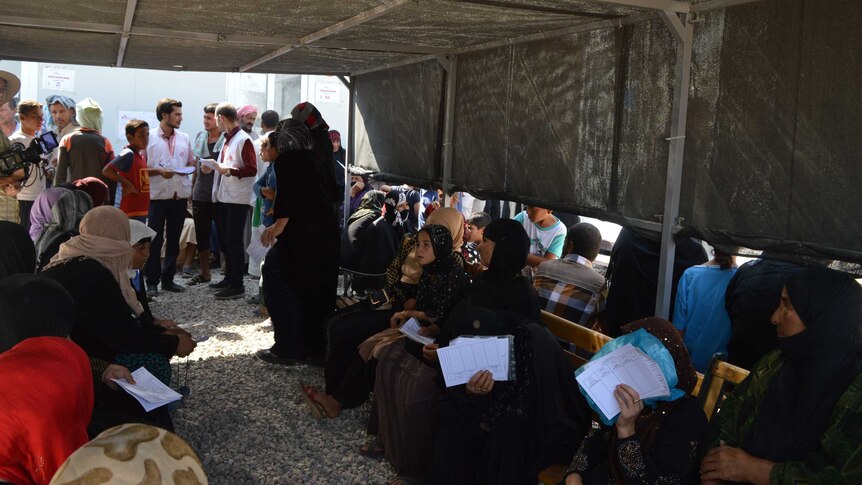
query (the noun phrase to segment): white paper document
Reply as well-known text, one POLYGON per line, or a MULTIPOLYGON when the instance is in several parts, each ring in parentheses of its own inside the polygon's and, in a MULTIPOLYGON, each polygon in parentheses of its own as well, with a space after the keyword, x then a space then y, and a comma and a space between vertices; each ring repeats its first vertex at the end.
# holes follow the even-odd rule
POLYGON ((205 159, 200 159, 200 164, 204 166, 206 166, 212 169, 217 170, 219 166, 218 162, 214 159, 204 158, 205 159))
POLYGON ((191 166, 184 166, 182 167, 176 168, 172 170, 173 172, 177 174, 188 175, 193 174, 195 171, 195 167, 191 166))
POLYGON ((424 345, 429 345, 434 343, 436 339, 420 335, 419 330, 421 327, 418 321, 414 318, 409 318, 399 329, 400 331, 412 340, 424 345))
POLYGON ((447 387, 465 384, 479 371, 490 371, 495 381, 510 381, 510 354, 511 340, 509 336, 493 338, 475 337, 460 337, 452 341, 448 347, 444 347, 437 350, 437 355, 445 381, 447 387))
POLYGON ((670 396, 670 392, 667 381, 657 363, 645 353, 631 344, 627 344, 595 360, 585 364, 584 369, 576 378, 577 381, 601 410, 606 419, 610 420, 621 411, 613 393, 618 384, 625 384, 635 389, 642 399, 670 396))
POLYGON ((147 412, 169 403, 182 399, 183 396, 164 384, 143 367, 142 367, 131 373, 136 384, 130 384, 124 379, 111 379, 115 382, 138 401, 147 412))
POLYGON ((252 229, 251 239, 247 248, 246 251, 250 258, 262 263, 271 247, 264 246, 261 240, 261 236, 266 228, 262 225, 257 228, 252 229))

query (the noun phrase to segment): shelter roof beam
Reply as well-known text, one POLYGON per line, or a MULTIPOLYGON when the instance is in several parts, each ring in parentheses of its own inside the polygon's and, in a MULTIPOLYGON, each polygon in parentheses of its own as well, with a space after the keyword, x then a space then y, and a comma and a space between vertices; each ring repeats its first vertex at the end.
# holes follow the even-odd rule
POLYGON ((671 11, 679 13, 687 13, 691 10, 691 5, 685 2, 674 0, 589 0, 595 3, 599 3, 618 6, 633 7, 643 9, 663 11, 671 11))
POLYGON ((125 53, 128 42, 134 16, 135 11, 137 4, 137 0, 127 0, 127 3, 122 33, 120 40, 117 57, 116 66, 121 68, 125 54, 125 53))
MULTIPOLYGON (((299 45, 308 44, 319 40, 325 37, 333 35, 373 20, 409 3, 412 0, 392 0, 392 1, 361 13, 355 16, 299 38, 298 43, 299 45)), ((295 49, 298 45, 294 44, 288 44, 254 60, 240 67, 240 72, 244 72, 277 58, 295 49)))

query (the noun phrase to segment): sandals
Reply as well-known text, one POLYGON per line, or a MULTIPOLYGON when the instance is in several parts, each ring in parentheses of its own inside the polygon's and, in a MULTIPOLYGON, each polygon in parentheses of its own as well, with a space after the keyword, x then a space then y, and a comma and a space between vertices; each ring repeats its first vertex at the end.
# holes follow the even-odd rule
POLYGON ((304 384, 300 384, 303 397, 311 413, 315 420, 330 419, 334 418, 328 414, 323 404, 315 400, 318 393, 312 386, 304 384))
POLYGON ((188 286, 195 285, 201 283, 207 283, 211 281, 211 277, 206 279, 203 278, 201 274, 197 274, 190 279, 185 283, 188 286))
POLYGON ((380 442, 379 438, 376 438, 362 445, 359 449, 360 454, 368 458, 378 460, 382 460, 385 455, 385 451, 380 442))

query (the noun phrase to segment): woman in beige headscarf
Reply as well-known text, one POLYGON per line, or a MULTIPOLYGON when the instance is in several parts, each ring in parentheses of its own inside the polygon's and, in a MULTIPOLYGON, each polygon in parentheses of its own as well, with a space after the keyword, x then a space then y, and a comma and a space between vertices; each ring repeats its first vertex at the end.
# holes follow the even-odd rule
POLYGON ((48 267, 52 267, 58 262, 77 257, 86 257, 94 259, 103 265, 112 275, 118 284, 125 300, 136 316, 144 311, 137 299, 128 276, 128 271, 131 267, 132 250, 130 243, 130 230, 127 216, 121 211, 113 207, 102 206, 89 211, 82 219, 79 227, 80 235, 72 238, 60 246, 58 254, 53 257, 48 267))
POLYGON ((167 329, 154 325, 145 325, 137 318, 143 311, 129 280, 128 271, 131 267, 132 251, 128 218, 120 209, 102 205, 90 211, 81 219, 79 235, 62 244, 58 253, 42 273, 56 280, 72 295, 76 308, 75 322, 71 334, 72 340, 79 344, 91 358, 106 363, 119 363, 133 369, 144 366, 163 381, 168 380, 170 375, 169 359, 174 355, 187 356, 196 346, 188 334, 178 329, 167 329), (147 356, 129 360, 128 356, 147 356))
POLYGON ((169 485, 207 485, 208 481, 199 458, 192 448, 178 436, 163 429, 143 424, 125 424, 107 430, 74 452, 58 470, 51 481, 50 485, 68 485, 90 483, 108 485, 162 484, 169 485))

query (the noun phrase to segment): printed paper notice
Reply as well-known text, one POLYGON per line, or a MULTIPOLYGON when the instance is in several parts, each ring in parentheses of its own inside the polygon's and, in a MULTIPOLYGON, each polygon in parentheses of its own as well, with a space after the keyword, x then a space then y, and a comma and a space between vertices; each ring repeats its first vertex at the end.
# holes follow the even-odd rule
POLYGON ((252 229, 251 239, 246 251, 250 258, 259 262, 265 261, 266 256, 270 249, 270 247, 264 246, 261 240, 262 234, 266 228, 262 225, 252 229))
POLYGON ((218 170, 219 166, 218 162, 216 160, 208 158, 202 158, 204 159, 200 159, 200 165, 209 167, 210 168, 214 170, 218 170))
POLYGON ((414 318, 410 318, 401 326, 399 330, 412 340, 424 345, 429 345, 434 343, 435 339, 424 336, 419 333, 420 325, 418 321, 414 318))
POLYGON ((74 92, 75 78, 75 70, 52 66, 43 66, 43 87, 46 89, 61 91, 74 92))
POLYGON ((437 355, 445 381, 447 387, 465 384, 479 371, 490 371, 495 381, 510 381, 510 338, 506 336, 501 338, 475 338, 465 337, 459 338, 457 344, 437 349, 437 355))
POLYGON ((182 395, 167 386, 159 380, 143 367, 142 367, 131 373, 136 384, 130 384, 124 379, 111 379, 137 400, 147 412, 169 403, 182 399, 182 395))
POLYGON ((618 384, 625 384, 635 389, 642 399, 670 396, 670 391, 667 382, 657 363, 642 351, 630 344, 628 344, 584 365, 584 370, 576 377, 577 381, 602 412, 606 419, 610 420, 621 411, 613 393, 618 384))

